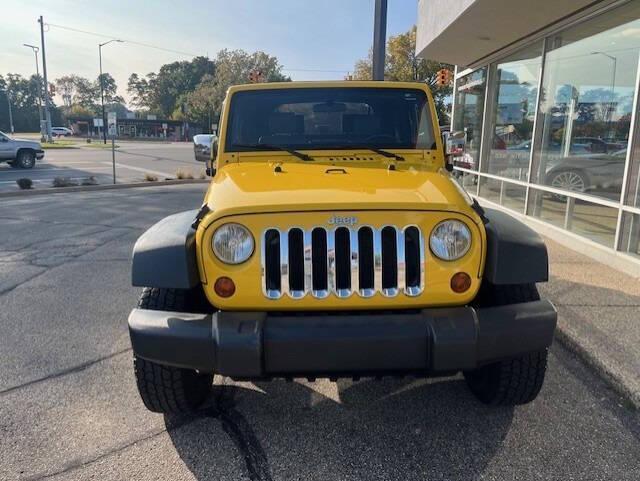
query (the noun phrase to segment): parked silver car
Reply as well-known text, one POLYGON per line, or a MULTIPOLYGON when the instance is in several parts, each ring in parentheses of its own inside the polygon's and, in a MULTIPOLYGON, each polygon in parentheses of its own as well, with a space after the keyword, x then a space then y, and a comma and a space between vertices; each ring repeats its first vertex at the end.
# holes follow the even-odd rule
POLYGON ((8 162, 12 167, 28 169, 34 167, 37 158, 39 160, 44 157, 44 152, 39 142, 35 141, 12 138, 0 131, 0 162, 8 162))
POLYGON ((213 134, 201 134, 193 136, 195 160, 205 162, 209 160, 211 156, 211 149, 212 143, 217 142, 217 136, 213 134))
POLYGON ((59 137, 66 137, 71 136, 75 133, 71 129, 64 127, 52 127, 51 132, 52 130, 52 135, 59 137))

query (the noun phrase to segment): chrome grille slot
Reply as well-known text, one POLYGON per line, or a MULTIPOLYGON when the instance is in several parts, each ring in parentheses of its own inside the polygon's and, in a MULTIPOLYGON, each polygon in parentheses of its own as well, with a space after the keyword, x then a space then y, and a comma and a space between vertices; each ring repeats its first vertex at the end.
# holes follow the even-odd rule
POLYGON ((371 297, 379 293, 387 297, 394 297, 401 294, 412 297, 418 295, 423 291, 425 282, 424 240, 418 226, 403 227, 385 226, 379 229, 367 226, 349 228, 342 226, 329 229, 318 227, 306 230, 298 227, 282 230, 272 228, 264 231, 261 242, 262 280, 263 294, 270 299, 278 299, 284 296, 297 299, 310 295, 319 299, 334 295, 340 298, 347 298, 354 294, 363 297, 371 297))

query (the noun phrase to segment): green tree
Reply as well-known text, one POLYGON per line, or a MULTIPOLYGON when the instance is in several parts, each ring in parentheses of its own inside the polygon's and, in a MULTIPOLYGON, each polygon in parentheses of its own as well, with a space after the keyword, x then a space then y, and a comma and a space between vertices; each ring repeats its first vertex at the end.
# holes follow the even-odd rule
POLYGON ((128 81, 128 91, 132 96, 137 107, 155 111, 165 117, 171 116, 176 110, 183 108, 179 104, 180 97, 187 93, 194 91, 205 75, 215 75, 215 63, 208 58, 200 56, 188 61, 181 61, 163 65, 157 73, 148 73, 144 79, 137 74, 132 74, 128 81))
MULTIPOLYGON (((41 79, 34 75, 28 78, 23 77, 18 74, 13 74, 9 73, 4 77, 0 75, 0 118, 0 130, 6 131, 10 130, 7 93, 11 104, 14 127, 17 132, 35 132, 39 131, 39 112, 38 108, 39 90, 41 79)), ((59 110, 52 104, 51 109, 52 121, 56 124, 60 122, 61 118, 59 110)))
POLYGON ((77 90, 77 100, 74 104, 76 104, 86 108, 96 110, 99 96, 99 89, 95 83, 83 77, 79 77, 78 82, 76 86, 77 90))
POLYGON ((101 81, 102 78, 102 88, 104 92, 104 100, 105 104, 110 103, 124 103, 124 99, 117 94, 117 85, 114 78, 108 73, 103 73, 101 78, 100 74, 96 81, 97 100, 99 100, 101 81))
MULTIPOLYGON (((442 69, 453 70, 453 65, 418 58, 415 54, 416 44, 416 29, 414 25, 409 31, 395 36, 390 36, 387 41, 385 65, 385 80, 396 81, 413 81, 424 82, 431 88, 440 122, 444 123, 448 122, 447 105, 450 101, 452 90, 451 86, 439 87, 436 83, 437 72, 442 69)), ((358 80, 370 80, 372 73, 372 52, 370 51, 367 58, 358 60, 354 67, 354 78, 358 80)))
MULTIPOLYGON (((136 73, 132 73, 129 77, 127 85, 127 91, 131 97, 131 105, 138 108, 148 108, 150 104, 150 99, 151 93, 148 78, 142 78, 136 73)), ((148 75, 154 75, 153 73, 148 75)))
POLYGON ((222 103, 230 86, 247 83, 249 75, 252 70, 260 70, 267 82, 291 81, 291 79, 282 73, 282 67, 277 58, 261 51, 250 53, 243 50, 230 50, 224 49, 218 53, 215 61, 216 65, 216 76, 206 76, 194 91, 186 96, 186 111, 191 119, 204 122, 219 115, 222 103))
POLYGON ((72 74, 54 80, 58 93, 62 96, 64 105, 68 110, 75 106, 80 106, 86 109, 90 109, 95 110, 99 100, 99 85, 84 77, 72 74))

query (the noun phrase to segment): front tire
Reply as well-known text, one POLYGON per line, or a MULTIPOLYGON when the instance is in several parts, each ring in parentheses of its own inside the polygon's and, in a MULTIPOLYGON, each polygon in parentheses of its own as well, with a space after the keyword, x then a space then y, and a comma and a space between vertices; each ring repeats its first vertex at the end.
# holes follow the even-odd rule
POLYGON ((213 381, 213 375, 199 373, 194 370, 172 367, 134 357, 134 372, 139 393, 145 406, 153 412, 175 415, 180 415, 192 413, 206 400, 210 393, 213 381))
MULTIPOLYGON (((468 386, 473 394, 483 403, 495 406, 511 406, 525 404, 534 400, 541 390, 545 376, 549 350, 545 349, 514 358, 493 363, 472 371, 463 372, 468 386)), ((481 289, 476 305, 485 307, 497 306, 540 300, 535 284, 509 285, 496 286, 485 282, 481 289)))
POLYGON ((16 161, 14 161, 14 164, 23 169, 29 169, 35 167, 36 155, 32 150, 22 150, 18 152, 16 161))
MULTIPOLYGON (((195 370, 170 366, 139 358, 134 355, 134 372, 139 393, 144 404, 149 411, 173 415, 179 415, 193 413, 208 397, 212 388, 213 374, 200 373, 195 370)), ((200 312, 204 307, 201 288, 190 290, 153 288, 146 287, 143 291, 138 302, 138 308, 152 310, 200 312)))

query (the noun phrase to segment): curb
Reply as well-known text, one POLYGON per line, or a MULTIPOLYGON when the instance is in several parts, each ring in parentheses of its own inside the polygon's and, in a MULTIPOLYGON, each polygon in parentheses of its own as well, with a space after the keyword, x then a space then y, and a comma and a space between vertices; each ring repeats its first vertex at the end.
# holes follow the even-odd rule
POLYGON ((556 331, 555 339, 564 347, 574 354, 589 367, 594 370, 597 375, 619 395, 629 402, 636 410, 640 410, 640 393, 626 383, 624 377, 615 372, 602 360, 592 352, 581 344, 580 341, 559 326, 556 331))
POLYGON ((172 180, 149 182, 150 181, 142 182, 128 183, 85 186, 77 186, 53 188, 24 190, 0 193, 0 198, 13 197, 25 197, 41 195, 55 194, 77 192, 116 190, 131 188, 140 188, 189 184, 207 184, 211 181, 207 179, 177 179, 172 180))

